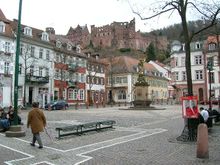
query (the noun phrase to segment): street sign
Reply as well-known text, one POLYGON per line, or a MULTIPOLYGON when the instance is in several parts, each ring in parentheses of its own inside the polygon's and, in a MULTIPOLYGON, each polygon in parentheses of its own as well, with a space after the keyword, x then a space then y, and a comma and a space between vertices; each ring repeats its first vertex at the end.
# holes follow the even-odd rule
POLYGON ((198 100, 197 96, 185 96, 187 97, 183 97, 181 98, 182 102, 182 112, 183 118, 197 118, 198 116, 198 100))

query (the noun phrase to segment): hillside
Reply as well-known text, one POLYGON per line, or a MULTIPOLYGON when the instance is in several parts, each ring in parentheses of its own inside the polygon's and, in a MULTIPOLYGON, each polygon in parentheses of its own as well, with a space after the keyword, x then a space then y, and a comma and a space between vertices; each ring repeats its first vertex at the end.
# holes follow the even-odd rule
MULTIPOLYGON (((112 48, 106 49, 95 49, 95 50, 90 47, 89 49, 92 49, 92 52, 100 54, 100 58, 103 58, 111 56, 122 56, 124 55, 133 57, 138 59, 146 57, 146 52, 141 51, 137 50, 129 49, 120 49, 120 50, 112 48)), ((147 33, 143 33, 143 35, 151 35, 166 36, 168 40, 169 44, 170 43, 174 40, 178 40, 182 42, 183 42, 182 28, 181 24, 175 24, 166 28, 160 29, 147 33)), ((209 34, 217 34, 216 29, 220 29, 220 26, 220 25, 218 25, 216 26, 211 28, 200 34, 196 36, 195 36, 193 40, 205 40, 209 34)), ((189 22, 189 30, 192 32, 198 31, 201 28, 207 25, 207 23, 201 20, 197 20, 199 21, 193 21, 189 22)), ((169 61, 169 46, 166 51, 167 52, 161 52, 157 50, 156 49, 157 55, 156 60, 166 63, 166 61, 169 61), (161 57, 162 55, 162 59, 161 57), (165 56, 165 60, 164 58, 165 56)), ((220 34, 220 30, 219 31, 218 33, 220 34)))
MULTIPOLYGON (((176 40, 180 40, 182 43, 183 39, 182 28, 181 24, 175 24, 166 28, 160 29, 150 32, 151 33, 155 35, 160 35, 167 36, 168 40, 171 41, 176 40)), ((216 33, 220 34, 220 26, 219 24, 213 27, 208 29, 202 33, 196 36, 195 37, 193 40, 202 40, 206 39, 208 35, 212 34, 216 34, 216 33), (219 30, 216 30, 217 29, 219 30)), ((189 31, 191 32, 195 32, 206 26, 209 23, 202 20, 198 20, 196 21, 190 21, 189 24, 189 31)))

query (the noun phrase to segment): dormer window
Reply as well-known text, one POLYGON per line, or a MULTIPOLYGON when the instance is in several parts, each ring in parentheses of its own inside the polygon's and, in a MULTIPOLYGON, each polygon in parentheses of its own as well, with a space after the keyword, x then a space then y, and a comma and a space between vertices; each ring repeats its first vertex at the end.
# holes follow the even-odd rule
POLYGON ((32 29, 29 27, 25 27, 24 29, 24 33, 25 35, 32 36, 32 29))
POLYGON ((71 51, 72 49, 72 45, 69 43, 67 43, 67 50, 71 51))
POLYGON ((209 43, 208 48, 208 50, 212 51, 210 50, 216 50, 217 46, 216 43, 209 43))
POLYGON ((45 32, 43 32, 41 38, 41 40, 45 41, 49 41, 49 35, 45 32))
POLYGON ((77 45, 76 47, 76 51, 77 53, 81 53, 81 49, 80 45, 77 45))
POLYGON ((196 42, 195 47, 196 51, 197 50, 201 48, 201 44, 198 42, 196 42))
POLYGON ((1 21, 0 22, 0 33, 4 33, 5 31, 5 23, 1 21))
POLYGON ((56 47, 61 48, 62 44, 61 41, 57 40, 56 43, 56 47))

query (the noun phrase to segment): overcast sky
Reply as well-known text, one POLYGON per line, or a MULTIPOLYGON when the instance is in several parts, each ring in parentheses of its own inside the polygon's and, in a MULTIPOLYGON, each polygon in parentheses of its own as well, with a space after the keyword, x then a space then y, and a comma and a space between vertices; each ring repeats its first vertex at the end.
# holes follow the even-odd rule
MULTIPOLYGON (((179 17, 173 18, 171 19, 167 16, 156 19, 152 21, 142 21, 137 15, 133 14, 131 9, 127 0, 23 0, 22 12, 22 16, 21 23, 23 24, 43 30, 47 27, 54 27, 57 34, 66 34, 71 26, 74 28, 78 25, 84 26, 86 23, 90 31, 90 26, 94 25, 98 27, 110 24, 114 21, 121 22, 128 22, 135 17, 136 19, 136 31, 140 30, 143 32, 148 32, 155 29, 162 28, 169 25, 174 23, 178 23, 179 17)), ((3 12, 7 18, 11 20, 18 18, 18 10, 19 0, 0 0, 0 7, 3 12)), ((135 1, 140 5, 141 1, 146 4, 153 0, 132 0, 131 6, 135 8, 135 1)))

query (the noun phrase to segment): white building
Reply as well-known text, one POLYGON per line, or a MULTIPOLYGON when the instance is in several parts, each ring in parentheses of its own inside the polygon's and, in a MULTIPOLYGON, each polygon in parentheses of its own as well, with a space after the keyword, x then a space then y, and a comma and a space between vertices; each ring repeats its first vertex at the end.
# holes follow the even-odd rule
MULTIPOLYGON (((53 73, 53 58, 54 60, 53 45, 49 41, 49 35, 44 31, 24 25, 21 25, 22 32, 21 35, 19 59, 19 64, 18 87, 18 105, 23 105, 24 102, 29 105, 33 103, 31 102, 38 101, 41 106, 50 101, 50 95, 53 90, 52 71, 53 73)), ((14 21, 10 21, 10 25, 16 35, 17 29, 17 20, 12 20, 14 21)))
MULTIPOLYGON (((174 41, 171 46, 172 51, 171 58, 171 68, 173 83, 172 85, 175 87, 176 91, 176 97, 179 98, 182 96, 187 95, 188 92, 187 87, 187 80, 185 64, 186 59, 185 56, 185 49, 184 45, 177 41, 174 41)), ((204 99, 206 90, 205 81, 205 72, 204 67, 205 61, 205 57, 203 52, 204 48, 204 41, 199 41, 197 42, 192 42, 191 45, 191 68, 193 87, 193 94, 198 96, 199 101, 205 100, 204 99)))
POLYGON ((14 42, 15 40, 12 29, 10 27, 10 21, 6 19, 0 8, 0 106, 10 106, 12 103, 12 96, 13 76, 13 69, 14 63, 13 65, 15 51, 14 50, 14 42))
POLYGON ((90 105, 93 104, 104 104, 106 101, 105 79, 105 76, 106 64, 102 62, 98 59, 99 54, 94 55, 88 54, 87 68, 86 73, 87 77, 86 84, 87 97, 86 100, 90 105))

